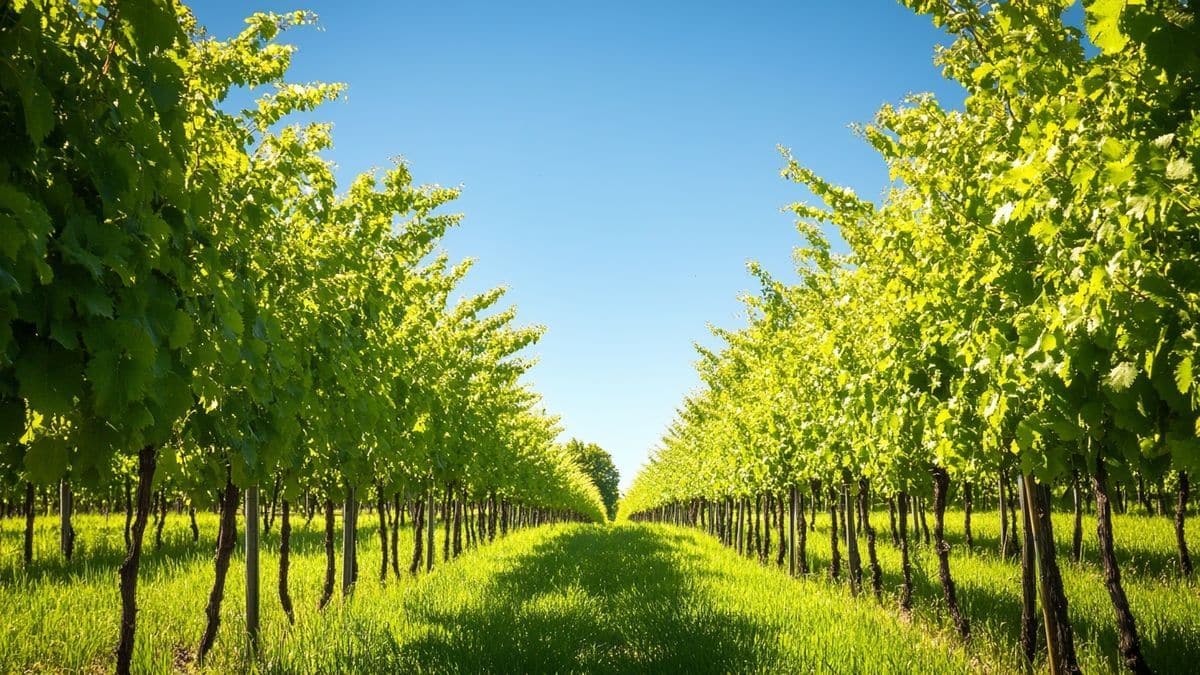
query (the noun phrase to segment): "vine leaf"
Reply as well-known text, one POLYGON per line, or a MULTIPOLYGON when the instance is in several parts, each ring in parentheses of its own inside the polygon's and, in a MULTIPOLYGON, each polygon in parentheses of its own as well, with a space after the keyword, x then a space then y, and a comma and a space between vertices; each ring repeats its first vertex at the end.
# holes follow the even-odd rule
POLYGON ((21 97, 27 135, 36 144, 40 144, 54 127, 54 121, 52 105, 52 96, 39 79, 31 78, 25 82, 21 90, 21 97))
POLYGON ((1118 364, 1110 371, 1106 378, 1106 382, 1109 387, 1115 391, 1123 391, 1132 386, 1138 374, 1137 367, 1131 362, 1126 361, 1118 364))
POLYGON ((68 467, 68 448, 65 439, 53 436, 43 436, 30 443, 24 463, 32 482, 45 485, 55 482, 65 473, 68 467))
POLYGON ((23 399, 16 399, 5 399, 0 402, 0 444, 5 444, 15 442, 24 434, 26 421, 26 413, 23 399))
POLYGON ((1121 19, 1126 6, 1132 4, 1142 4, 1141 0, 1097 0, 1086 6, 1086 21, 1088 36, 1091 40, 1102 52, 1109 54, 1121 51, 1128 42, 1128 37, 1121 28, 1121 19))
POLYGON ((1186 394, 1189 392, 1193 383, 1193 365, 1192 356, 1188 355, 1183 358, 1176 369, 1175 376, 1175 382, 1180 392, 1186 394))
POLYGON ((75 406, 74 398, 82 389, 82 365, 77 352, 69 351, 54 343, 37 342, 23 350, 17 362, 15 370, 21 393, 33 409, 44 414, 60 414, 70 412, 75 406))

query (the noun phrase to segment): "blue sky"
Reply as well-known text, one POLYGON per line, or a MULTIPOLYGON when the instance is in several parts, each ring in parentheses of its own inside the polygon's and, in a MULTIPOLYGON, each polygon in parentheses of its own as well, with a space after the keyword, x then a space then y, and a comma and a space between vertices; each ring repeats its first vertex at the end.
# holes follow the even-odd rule
POLYGON ((739 294, 754 288, 744 264, 754 259, 785 277, 798 236, 781 207, 806 195, 779 177, 779 144, 825 177, 875 199, 887 176, 881 161, 847 127, 867 120, 883 102, 898 102, 906 93, 930 91, 956 104, 962 93, 931 64, 934 46, 947 40, 930 22, 889 0, 760 2, 303 2, 194 0, 191 4, 201 23, 219 38, 236 33, 248 12, 311 9, 320 16, 320 27, 295 30, 283 38, 299 47, 290 79, 346 82, 348 98, 324 107, 316 117, 333 123, 336 147, 330 154, 344 186, 353 175, 404 156, 418 181, 464 186, 457 208, 466 220, 444 240, 452 257, 477 257, 468 291, 504 284, 524 323, 544 324, 549 330, 534 352, 541 358, 530 379, 571 436, 598 443, 612 453, 626 486, 672 419, 682 397, 697 385, 692 342, 712 343, 706 325, 740 326, 739 294))

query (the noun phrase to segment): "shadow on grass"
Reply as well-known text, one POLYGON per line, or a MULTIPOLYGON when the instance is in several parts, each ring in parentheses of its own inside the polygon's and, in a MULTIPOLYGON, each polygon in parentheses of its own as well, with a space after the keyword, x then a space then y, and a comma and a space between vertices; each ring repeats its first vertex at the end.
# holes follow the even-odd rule
MULTIPOLYGON (((1194 629, 1182 624, 1161 622, 1148 611, 1142 611, 1135 605, 1143 652, 1153 672, 1195 672, 1194 667, 1200 660, 1200 645, 1194 629), (1153 630, 1147 630, 1148 621, 1158 624, 1153 630)), ((957 589, 959 600, 968 618, 976 619, 976 629, 984 621, 988 622, 987 630, 1002 644, 1019 644, 1021 605, 1018 591, 999 593, 995 588, 959 583, 957 589)), ((1106 611, 1098 615, 1070 607, 1070 616, 1077 650, 1086 645, 1097 645, 1104 658, 1111 672, 1121 672, 1115 616, 1106 611)), ((940 584, 936 578, 921 575, 919 581, 915 580, 917 601, 936 608, 942 625, 950 625, 945 611, 940 584)), ((900 582, 898 573, 891 581, 897 588, 900 582)), ((1039 633, 1039 648, 1045 647, 1039 633)))
POLYGON ((514 567, 497 575, 483 594, 483 603, 474 607, 437 610, 414 602, 410 611, 436 628, 404 647, 404 660, 427 670, 479 672, 747 672, 776 660, 775 646, 759 625, 741 616, 718 612, 695 590, 680 564, 692 553, 663 533, 639 527, 597 527, 569 530, 538 545, 518 559, 514 567))
MULTIPOLYGON (((117 569, 126 556, 123 534, 123 515, 101 521, 98 517, 76 524, 77 535, 75 555, 69 562, 58 551, 59 530, 56 517, 51 523, 39 522, 35 534, 35 556, 28 568, 20 560, 23 543, 23 519, 16 528, 16 519, 7 519, 0 535, 3 554, 0 566, 0 584, 49 582, 66 585, 84 580, 98 573, 112 572, 114 583, 117 569)), ((200 537, 194 541, 187 516, 171 513, 168 517, 161 547, 156 546, 153 528, 149 523, 144 536, 141 569, 143 578, 200 558, 211 562, 215 552, 216 518, 208 515, 200 517, 200 537)), ((305 527, 303 518, 294 518, 290 543, 294 555, 305 555, 322 552, 324 547, 323 519, 319 516, 305 527)), ((267 533, 262 535, 261 546, 264 550, 277 550, 279 546, 278 523, 267 533)), ((358 534, 360 548, 374 544, 376 528, 360 527, 358 534)), ((244 537, 244 522, 238 521, 238 538, 244 537)), ((341 524, 339 520, 336 542, 341 542, 341 524)))
MULTIPOLYGON (((1114 542, 1123 578, 1146 580, 1174 580, 1180 578, 1178 555, 1175 545, 1172 516, 1140 514, 1113 515, 1114 542), (1160 536, 1145 538, 1148 531, 1160 536)), ((991 529, 998 519, 995 512, 982 511, 976 513, 976 523, 984 521, 989 529, 974 532, 971 553, 1001 560, 999 531, 991 529)), ((1101 564, 1099 560, 1095 513, 1084 512, 1081 522, 1083 547, 1081 560, 1077 565, 1101 574, 1101 564)), ((1054 532, 1061 565, 1068 565, 1073 529, 1068 508, 1056 510, 1054 532)), ((968 551, 962 525, 964 515, 960 512, 947 513, 946 539, 957 553, 968 551)), ((875 525, 883 542, 890 543, 890 533, 886 519, 877 513, 873 515, 875 525)), ((1187 536, 1191 547, 1195 547, 1195 532, 1189 527, 1187 536)), ((1007 558, 1015 565, 1020 558, 1015 554, 1007 558)), ((1016 533, 1016 546, 1020 545, 1021 532, 1016 533)))
MULTIPOLYGON (((1021 608, 1019 563, 1010 558, 1008 571, 1012 584, 1010 592, 1002 592, 994 587, 972 583, 954 564, 962 559, 951 560, 951 571, 955 576, 957 597, 975 633, 986 632, 992 642, 1004 645, 1019 645, 1021 608)), ((1165 622, 1135 605, 1143 651, 1149 664, 1155 672, 1195 672, 1195 664, 1200 663, 1200 633, 1186 625, 1165 622), (1146 630, 1152 622, 1154 630, 1146 630)), ((925 558, 934 556, 933 548, 916 543, 912 548, 913 562, 913 603, 925 620, 947 632, 952 626, 946 607, 939 578, 929 574, 925 558)), ((1085 645, 1098 645, 1105 658, 1108 669, 1116 673, 1122 669, 1118 657, 1118 639, 1115 620, 1107 611, 1097 615, 1084 613, 1072 605, 1070 611, 1077 649, 1085 645)), ((881 570, 885 603, 895 607, 902 579, 899 569, 886 566, 881 570)), ((976 536, 975 555, 995 561, 1002 560, 996 551, 999 547, 999 540, 976 536)), ((828 559, 820 556, 815 571, 816 578, 827 579, 828 559)), ((957 545, 956 550, 966 550, 960 534, 957 538, 948 535, 947 540, 957 545)), ((1101 584, 1100 570, 1087 566, 1085 570, 1096 575, 1095 584, 1101 584)), ((1062 546, 1058 548, 1059 564, 1064 567, 1070 564, 1062 559, 1062 546)), ((1181 585, 1180 592, 1191 592, 1189 587, 1181 585)), ((880 546, 891 546, 890 541, 880 541, 880 546)), ((1040 649, 1044 648, 1044 640, 1039 639, 1040 649)))
MULTIPOLYGON (((1174 547, 1152 548, 1139 540, 1137 531, 1127 520, 1116 524, 1122 527, 1114 532, 1117 556, 1123 578, 1145 580, 1175 579, 1179 577, 1178 553, 1174 547)), ((1095 521, 1085 520, 1083 524, 1084 542, 1081 561, 1076 565, 1100 575, 1102 570, 1096 543, 1095 521)), ((973 546, 970 550, 971 555, 984 556, 996 560, 1005 560, 999 555, 1000 541, 998 536, 976 534, 973 538, 973 546)), ((1055 527, 1056 549, 1060 558, 1060 565, 1069 565, 1071 529, 1055 527)), ((968 552, 965 538, 961 531, 948 531, 945 538, 955 552, 968 552)), ((1007 562, 1016 565, 1019 560, 1018 553, 1007 557, 1007 562)))

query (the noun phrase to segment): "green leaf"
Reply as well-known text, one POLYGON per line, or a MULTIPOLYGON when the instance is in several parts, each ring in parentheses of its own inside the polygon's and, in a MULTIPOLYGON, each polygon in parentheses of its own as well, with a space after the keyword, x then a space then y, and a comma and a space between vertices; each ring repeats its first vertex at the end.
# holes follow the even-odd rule
POLYGON ((155 419, 153 415, 145 405, 140 404, 136 404, 129 407, 125 414, 123 422, 130 429, 137 430, 141 430, 151 426, 155 423, 155 419))
POLYGON ((79 342, 77 330, 75 322, 69 319, 64 320, 53 320, 51 324, 50 338, 68 350, 73 350, 79 348, 79 342))
POLYGON ((60 414, 70 412, 75 406, 75 397, 80 395, 83 384, 81 359, 77 352, 69 351, 52 342, 36 342, 26 347, 17 359, 15 370, 21 393, 33 410, 45 414, 60 414))
POLYGON ((1186 355, 1180 362, 1175 372, 1175 382, 1180 392, 1186 395, 1190 390, 1193 383, 1193 360, 1191 355, 1186 355))
POLYGON ((21 224, 14 229, 11 222, 5 228, 5 241, 0 245, 0 249, 9 257, 13 257, 20 248, 22 243, 33 243, 41 252, 44 245, 43 240, 50 231, 51 223, 49 216, 41 205, 10 184, 0 184, 0 209, 6 209, 12 212, 21 224), (9 234, 16 235, 10 238, 9 234))
POLYGON ((178 349, 185 345, 191 338, 193 331, 193 322, 190 316, 185 312, 181 310, 177 310, 173 318, 168 337, 168 344, 171 349, 178 349))
POLYGON ((1038 433, 1027 420, 1021 420, 1018 424, 1015 430, 1015 440, 1018 447, 1022 451, 1027 452, 1033 449, 1038 433))
POLYGON ((1126 146, 1117 139, 1110 137, 1105 137, 1101 144, 1101 151, 1105 159, 1112 161, 1122 160, 1127 154, 1126 146))
POLYGON ((1050 352, 1056 349, 1058 345, 1057 337, 1051 332, 1047 332, 1042 335, 1041 342, 1041 348, 1043 352, 1050 352))
POLYGON ((1068 442, 1077 440, 1081 434, 1078 426, 1066 420, 1060 419, 1056 419, 1050 423, 1051 428, 1060 439, 1068 442))
POLYGON ((1160 149, 1168 149, 1176 137, 1174 133, 1167 133, 1169 134, 1164 134, 1157 137, 1151 142, 1153 146, 1160 149))
POLYGON ((1126 161, 1115 161, 1106 163, 1105 168, 1105 177, 1107 181, 1116 186, 1120 186, 1129 181, 1134 175, 1134 169, 1130 163, 1126 161))
POLYGON ((22 290, 20 284, 13 275, 0 264, 0 291, 7 292, 18 293, 22 290))
POLYGON ((1138 374, 1138 370, 1135 364, 1127 361, 1116 364, 1106 377, 1106 384, 1112 389, 1116 391, 1122 391, 1127 389, 1132 386, 1138 374))
POLYGON ((55 437, 44 436, 34 440, 30 445, 24 459, 25 467, 29 473, 29 477, 32 482, 43 485, 52 484, 61 478, 66 472, 69 463, 67 442, 63 439, 55 437))
POLYGON ((1121 28, 1121 18, 1127 4, 1141 4, 1128 0, 1095 0, 1085 5, 1086 13, 1086 25, 1089 39, 1103 52, 1109 54, 1121 51, 1128 42, 1128 38, 1121 28))
POLYGON ((1087 401, 1078 407, 1080 418, 1084 421, 1086 425, 1093 427, 1100 425, 1102 423, 1104 415, 1104 407, 1097 401, 1087 401))
POLYGON ((174 12, 172 3, 142 1, 130 3, 122 7, 121 17, 126 25, 126 33, 137 51, 142 54, 149 54, 156 49, 168 47, 180 34, 180 26, 174 12))
POLYGON ((231 301, 217 302, 217 312, 222 325, 228 332, 232 336, 240 336, 244 330, 244 323, 238 309, 231 301))
POLYGON ((0 401, 0 444, 11 443, 19 440, 26 430, 26 413, 24 401, 20 399, 5 399, 0 401))
POLYGON ((1166 169, 1166 177, 1170 180, 1184 180, 1191 176, 1193 171, 1192 166, 1185 158, 1175 158, 1168 163, 1166 169))
POLYGON ((164 432, 170 432, 170 423, 182 416, 193 403, 194 399, 187 381, 176 373, 170 373, 155 387, 155 396, 153 400, 155 417, 167 426, 164 432))
POLYGON ((15 259, 18 251, 21 247, 25 238, 25 234, 18 219, 12 215, 5 213, 0 213, 0 254, 10 259, 15 259))
POLYGON ((175 110, 180 104, 180 95, 184 85, 181 81, 182 74, 178 66, 166 56, 156 55, 147 61, 151 66, 148 74, 151 80, 147 90, 160 114, 166 114, 175 110))
POLYGON ((26 133, 35 144, 40 144, 54 127, 53 106, 52 96, 43 83, 37 79, 29 79, 24 84, 20 92, 24 114, 26 133))
POLYGON ((99 286, 91 286, 85 289, 77 290, 74 297, 77 306, 82 314, 107 318, 113 318, 113 303, 103 288, 99 286))
POLYGON ((94 394, 96 406, 100 410, 117 409, 124 405, 123 389, 117 373, 121 363, 121 353, 115 349, 106 349, 92 355, 87 366, 86 372, 94 394))

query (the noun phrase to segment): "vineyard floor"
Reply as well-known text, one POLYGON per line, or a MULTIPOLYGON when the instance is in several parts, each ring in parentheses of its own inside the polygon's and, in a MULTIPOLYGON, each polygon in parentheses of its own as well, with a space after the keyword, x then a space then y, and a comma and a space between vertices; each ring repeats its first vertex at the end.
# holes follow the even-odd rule
MULTIPOLYGON (((795 581, 778 569, 743 559, 699 532, 660 525, 558 526, 523 531, 466 554, 429 575, 380 583, 377 531, 364 525, 360 531, 360 580, 351 600, 336 599, 323 613, 316 610, 324 564, 320 515, 310 524, 294 523, 291 591, 297 608, 297 625, 289 628, 275 596, 277 532, 263 540, 263 642, 258 662, 250 662, 239 638, 244 599, 240 558, 231 566, 220 637, 204 671, 325 672, 640 672, 744 672, 748 671, 903 672, 1018 672, 1019 569, 996 556, 998 517, 985 513, 975 515, 975 552, 966 552, 960 529, 951 528, 955 579, 975 637, 963 647, 939 609, 935 557, 930 547, 916 546, 916 617, 904 620, 895 607, 899 559, 888 538, 886 514, 876 514, 885 579, 884 602, 851 598, 848 588, 827 582, 828 531, 820 517, 808 541, 815 576, 795 581)), ((0 671, 109 671, 117 624, 115 571, 122 548, 122 517, 79 516, 77 558, 67 565, 58 554, 56 519, 39 518, 35 564, 27 571, 19 563, 22 521, 0 522, 0 671)), ((197 670, 192 660, 212 575, 211 550, 217 524, 212 516, 200 517, 201 539, 194 544, 185 517, 170 516, 160 551, 148 529, 135 671, 197 670)), ((1170 520, 1126 515, 1116 520, 1126 584, 1152 666, 1162 672, 1185 672, 1200 659, 1200 591, 1175 579, 1170 520)), ((1084 672, 1113 671, 1117 665, 1112 616, 1095 561, 1094 532, 1087 528, 1083 563, 1061 561, 1084 672)), ((400 540, 403 563, 412 547, 410 530, 400 540)), ((1066 519, 1055 522, 1059 540, 1071 535, 1066 519)))

